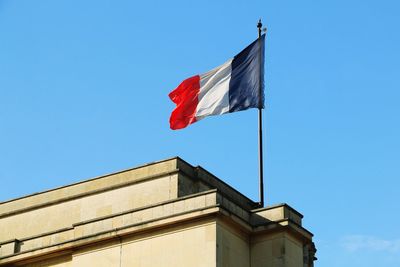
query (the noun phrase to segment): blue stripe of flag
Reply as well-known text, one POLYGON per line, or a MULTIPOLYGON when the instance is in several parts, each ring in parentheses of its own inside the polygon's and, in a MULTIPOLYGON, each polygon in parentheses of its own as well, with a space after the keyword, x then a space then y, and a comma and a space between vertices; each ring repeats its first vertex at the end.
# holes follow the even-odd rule
POLYGON ((232 65, 231 79, 229 85, 229 112, 234 112, 251 108, 264 108, 264 50, 265 34, 252 43, 237 55, 233 58, 232 65))

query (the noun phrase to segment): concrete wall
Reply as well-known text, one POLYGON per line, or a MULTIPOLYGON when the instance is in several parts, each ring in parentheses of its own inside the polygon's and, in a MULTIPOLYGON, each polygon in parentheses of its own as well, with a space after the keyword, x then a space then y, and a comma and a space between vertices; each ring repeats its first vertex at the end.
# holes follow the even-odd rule
POLYGON ((149 205, 168 200, 177 198, 177 175, 171 175, 157 179, 131 185, 124 187, 78 198, 41 208, 20 213, 0 219, 0 240, 19 239, 57 230, 63 228, 70 227, 75 223, 113 214, 132 209, 149 205))
POLYGON ((96 244, 82 248, 73 252, 72 256, 65 256, 21 266, 34 267, 70 267, 93 266, 99 267, 120 266, 145 267, 210 267, 214 266, 219 267, 303 267, 303 244, 286 232, 251 237, 248 233, 243 232, 236 226, 225 223, 219 220, 209 220, 184 224, 168 229, 161 229, 155 232, 141 234, 131 237, 122 238, 108 242, 96 244))
POLYGON ((124 238, 117 241, 105 243, 84 248, 74 252, 72 257, 57 257, 56 259, 43 261, 32 264, 23 265, 29 267, 80 267, 87 266, 106 267, 115 266, 148 267, 211 267, 216 266, 216 222, 207 222, 184 225, 168 230, 161 230, 157 232, 149 234, 144 234, 129 238, 124 238))
POLYGON ((250 267, 250 256, 249 239, 249 235, 239 231, 233 227, 223 223, 219 222, 217 226, 217 267, 250 267))
POLYGON ((303 245, 292 236, 286 232, 279 232, 274 234, 266 234, 255 236, 251 239, 250 250, 251 248, 251 267, 262 267, 266 266, 275 267, 303 267, 303 245))
POLYGON ((98 266, 169 267, 207 267, 312 267, 315 249, 312 239, 312 234, 302 227, 302 215, 286 204, 254 209, 258 205, 201 167, 193 167, 178 158, 171 159, 108 175, 52 190, 0 203, 0 266, 57 267, 98 266), (303 253, 310 261, 303 266, 303 253))
POLYGON ((110 188, 121 186, 125 186, 130 183, 141 182, 177 172, 177 164, 181 161, 178 157, 150 164, 102 176, 58 188, 3 202, 0 202, 0 217, 27 209, 58 202, 73 198, 78 198, 84 195, 101 192, 110 188))
POLYGON ((47 260, 46 260, 39 262, 24 265, 22 266, 29 267, 72 267, 72 257, 70 256, 61 256, 53 259, 47 260))
POLYGON ((169 267, 185 267, 189 266, 208 267, 215 266, 216 260, 216 225, 214 221, 207 224, 193 225, 165 233, 161 233, 151 236, 132 240, 124 243, 122 250, 122 266, 149 267, 158 267, 162 266, 169 267))

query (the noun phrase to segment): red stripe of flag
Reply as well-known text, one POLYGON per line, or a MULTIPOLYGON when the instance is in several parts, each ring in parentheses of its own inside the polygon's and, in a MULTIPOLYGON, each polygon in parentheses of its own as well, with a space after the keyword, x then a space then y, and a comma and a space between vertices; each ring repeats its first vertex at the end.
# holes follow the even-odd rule
POLYGON ((174 90, 169 94, 170 99, 176 104, 176 108, 173 111, 170 118, 170 128, 174 130, 180 129, 184 128, 190 124, 196 122, 195 114, 198 103, 198 97, 200 89, 200 76, 196 75, 185 80, 174 90))

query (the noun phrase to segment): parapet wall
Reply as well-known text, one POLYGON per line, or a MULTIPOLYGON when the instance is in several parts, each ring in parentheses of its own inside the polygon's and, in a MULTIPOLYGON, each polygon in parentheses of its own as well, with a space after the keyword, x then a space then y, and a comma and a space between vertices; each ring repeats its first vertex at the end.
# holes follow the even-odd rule
MULTIPOLYGON (((299 244, 295 255, 303 255, 303 246, 312 244, 312 234, 302 227, 302 215, 286 204, 282 204, 259 209, 255 203, 201 167, 194 167, 179 158, 170 159, 103 176, 60 188, 0 203, 0 266, 22 265, 26 262, 34 262, 41 258, 74 253, 94 244, 121 241, 142 233, 149 235, 155 231, 177 228, 186 229, 184 224, 193 223, 220 224, 211 228, 221 232, 213 236, 216 247, 218 242, 223 245, 231 239, 241 246, 248 243, 239 241, 229 233, 229 229, 240 232, 249 240, 258 240, 253 246, 265 248, 270 245, 268 236, 272 233, 284 232, 299 244)), ((247 255, 260 256, 249 248, 247 255)), ((219 250, 215 253, 226 253, 219 250)), ((242 258, 239 262, 248 261, 242 258)), ((278 238, 286 240, 286 236, 278 238)), ((230 252, 225 255, 235 255, 230 252)), ((287 242, 288 246, 293 243, 287 242)))

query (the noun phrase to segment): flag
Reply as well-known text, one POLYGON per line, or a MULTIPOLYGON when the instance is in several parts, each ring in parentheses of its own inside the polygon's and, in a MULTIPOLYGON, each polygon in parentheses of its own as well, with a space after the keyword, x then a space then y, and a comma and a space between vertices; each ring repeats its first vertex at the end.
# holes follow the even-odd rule
POLYGON ((208 116, 219 115, 244 110, 251 108, 264 108, 264 45, 265 35, 262 35, 237 55, 223 64, 203 74, 193 76, 185 80, 174 90, 169 95, 170 99, 177 105, 173 111, 170 118, 170 128, 174 130, 181 129, 208 116))

